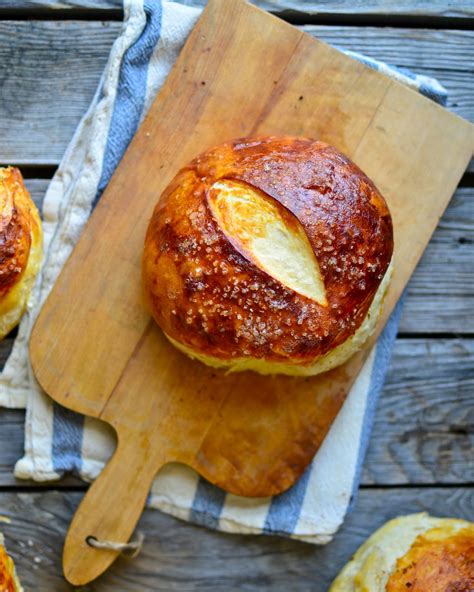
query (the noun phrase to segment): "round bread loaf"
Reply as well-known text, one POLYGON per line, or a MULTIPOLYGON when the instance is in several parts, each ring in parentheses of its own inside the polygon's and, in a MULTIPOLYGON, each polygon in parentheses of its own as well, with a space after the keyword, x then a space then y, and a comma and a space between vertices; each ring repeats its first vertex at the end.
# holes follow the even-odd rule
POLYGON ((391 520, 378 530, 358 549, 353 558, 343 569, 330 588, 330 592, 353 592, 357 590, 375 592, 466 592, 474 590, 474 524, 463 520, 430 517, 425 512, 401 517, 391 520))
POLYGON ((393 247, 392 220, 385 201, 370 179, 351 161, 332 146, 308 139, 289 137, 262 137, 238 139, 210 149, 181 170, 166 188, 155 209, 146 234, 143 262, 143 276, 145 291, 153 316, 171 342, 188 355, 212 366, 226 368, 231 371, 252 370, 265 374, 315 375, 343 363, 361 347, 374 330, 388 285, 393 247))
POLYGON ((35 278, 40 266, 42 254, 42 237, 41 222, 37 209, 24 185, 20 170, 11 167, 0 169, 0 339, 9 333, 18 323, 25 309, 35 278))

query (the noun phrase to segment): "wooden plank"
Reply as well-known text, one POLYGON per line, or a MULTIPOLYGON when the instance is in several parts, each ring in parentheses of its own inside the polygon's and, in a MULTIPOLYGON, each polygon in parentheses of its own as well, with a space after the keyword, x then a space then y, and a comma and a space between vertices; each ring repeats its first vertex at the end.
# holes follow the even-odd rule
POLYGON ((472 334, 474 329, 473 324, 474 297, 472 293, 460 297, 456 296, 432 295, 428 297, 415 295, 411 292, 409 286, 400 324, 400 331, 407 333, 441 333, 472 334))
POLYGON ((474 333, 474 276, 472 272, 474 257, 474 188, 459 188, 439 224, 408 286, 404 309, 400 325, 400 331, 408 333, 474 333))
POLYGON ((415 72, 424 73, 428 71, 437 72, 451 71, 463 71, 470 72, 474 71, 473 61, 474 57, 474 50, 472 46, 472 31, 419 29, 381 27, 347 27, 306 25, 299 28, 309 34, 337 47, 355 51, 400 67, 411 69, 415 72), (440 52, 442 46, 444 51, 440 52))
MULTIPOLYGON (((279 537, 239 535, 226 535, 188 524, 154 510, 146 510, 137 528, 146 536, 142 552, 133 560, 119 559, 102 577, 80 590, 91 592, 132 592, 184 591, 229 592, 288 592, 326 592, 332 580, 364 540, 387 520, 399 515, 422 511, 435 515, 471 519, 474 505, 474 488, 444 488, 366 489, 360 491, 355 507, 332 543, 323 548, 279 537)), ((74 510, 81 500, 82 493, 50 491, 42 493, 0 493, 0 513, 11 518, 11 524, 0 524, 9 549, 16 563, 20 578, 26 590, 38 592, 65 592, 73 589, 62 578, 60 561, 65 533, 74 510)))
POLYGON ((16 10, 49 11, 53 17, 54 11, 63 10, 69 10, 73 14, 85 9, 88 10, 107 10, 112 11, 121 10, 123 5, 122 0, 2 0, 2 9, 16 10))
POLYGON ((451 483, 474 482, 474 464, 471 459, 474 448, 474 430, 472 396, 474 389, 474 339, 428 340, 422 339, 400 340, 396 344, 393 358, 376 414, 373 433, 364 467, 363 483, 399 484, 404 483, 451 483))
MULTIPOLYGON (((0 79, 2 83, 2 93, 0 99, 0 163, 53 164, 58 163, 81 117, 87 108, 96 88, 111 45, 120 30, 120 23, 106 23, 85 21, 37 22, 22 22, 2 21, 0 25, 0 79)), ((436 75, 450 92, 449 108, 460 115, 474 122, 474 106, 472 81, 472 65, 474 61, 474 33, 469 31, 444 31, 413 29, 357 27, 304 27, 308 32, 338 46, 364 52, 373 57, 386 60, 426 75, 436 75)))
MULTIPOLYGON (((31 197, 37 206, 40 212, 42 207, 44 196, 50 181, 49 179, 25 179, 25 184, 27 188, 30 193, 31 197)), ((474 195, 474 189, 473 192, 474 195)))
MULTIPOLYGON (((474 13, 472 5, 468 0, 462 0, 454 6, 445 0, 424 0, 420 2, 413 0, 403 0, 399 3, 395 0, 356 0, 352 2, 348 0, 267 0, 255 0, 251 3, 273 12, 286 14, 291 12, 303 15, 351 15, 386 15, 437 16, 461 18, 470 18, 474 13)), ((208 0, 182 0, 183 4, 202 6, 206 4, 208 0)))
MULTIPOLYGON (((253 4, 278 14, 292 12, 308 17, 314 15, 348 15, 352 16, 375 15, 390 15, 418 17, 446 17, 463 19, 472 17, 474 13, 472 3, 468 0, 459 0, 455 5, 448 0, 424 0, 420 2, 413 0, 385 0, 381 2, 374 0, 319 0, 253 0, 253 4)), ((116 11, 122 8, 122 0, 3 0, 1 9, 20 10, 52 11, 58 9, 71 11, 86 10, 116 11)), ((204 6, 207 0, 179 0, 183 4, 194 6, 204 6)))
MULTIPOLYGON (((474 481, 474 468, 472 462, 472 451, 474 444, 474 435, 472 413, 472 394, 474 387, 474 340, 470 339, 398 339, 384 389, 378 404, 372 437, 363 473, 363 483, 379 485, 409 483, 419 484, 450 483, 461 483, 467 480, 474 481)), ((23 452, 23 411, 0 410, 0 486, 23 484, 12 477, 13 465, 23 452)))
POLYGON ((122 8, 122 0, 2 0, 1 10, 17 10, 22 11, 27 10, 50 11, 53 15, 53 11, 62 10, 69 10, 73 13, 84 9, 103 10, 116 10, 122 8))
POLYGON ((57 164, 71 138, 80 119, 86 110, 95 92, 111 46, 120 29, 120 23, 94 22, 30 22, 0 22, 0 84, 2 91, 0 98, 0 135, 2 139, 0 151, 0 163, 57 164))
MULTIPOLYGON (((456 192, 429 244, 408 286, 400 327, 402 333, 474 333, 474 278, 472 272, 472 263, 474 256, 474 188, 461 187, 456 192)), ((26 184, 39 207, 49 180, 43 179, 27 179, 26 184)), ((4 345, 0 350, 5 357, 8 348, 4 345)))

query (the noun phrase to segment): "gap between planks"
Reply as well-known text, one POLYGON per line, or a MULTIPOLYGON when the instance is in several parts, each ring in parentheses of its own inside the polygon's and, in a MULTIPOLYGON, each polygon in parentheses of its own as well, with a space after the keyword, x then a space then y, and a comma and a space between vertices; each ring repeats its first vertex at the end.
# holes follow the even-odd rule
MULTIPOLYGON (((342 0, 330 3, 313 1, 277 0, 251 0, 252 3, 294 25, 330 25, 411 28, 440 29, 456 28, 462 30, 472 29, 474 25, 474 11, 467 0, 459 1, 455 9, 450 1, 436 0, 426 3, 422 7, 415 1, 409 1, 393 3, 380 3, 363 0, 356 1, 342 0)), ((123 19, 121 0, 101 0, 95 3, 88 0, 68 1, 59 2, 50 0, 4 0, 0 8, 0 19, 7 20, 19 19, 26 20, 72 20, 95 21, 100 20, 119 21, 123 19)), ((182 4, 203 8, 207 0, 181 0, 182 4)))

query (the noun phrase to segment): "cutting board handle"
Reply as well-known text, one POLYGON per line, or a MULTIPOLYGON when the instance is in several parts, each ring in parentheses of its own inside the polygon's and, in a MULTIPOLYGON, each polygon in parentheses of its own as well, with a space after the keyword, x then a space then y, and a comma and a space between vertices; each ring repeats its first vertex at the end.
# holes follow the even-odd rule
POLYGON ((66 579, 74 585, 84 585, 101 575, 119 555, 120 551, 96 548, 87 543, 88 537, 94 537, 99 541, 111 541, 119 543, 128 543, 143 510, 154 476, 164 463, 160 454, 150 449, 148 439, 137 436, 121 439, 115 452, 103 471, 89 489, 78 508, 68 530, 63 553, 63 568, 66 579))

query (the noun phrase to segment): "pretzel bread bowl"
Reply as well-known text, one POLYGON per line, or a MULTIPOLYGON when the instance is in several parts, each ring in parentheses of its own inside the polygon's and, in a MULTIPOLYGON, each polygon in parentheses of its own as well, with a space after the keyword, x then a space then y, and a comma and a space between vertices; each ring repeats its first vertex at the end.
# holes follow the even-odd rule
POLYGON ((178 172, 157 203, 146 234, 143 261, 143 282, 151 313, 170 341, 182 351, 208 365, 235 371, 251 370, 264 374, 315 375, 343 363, 360 348, 374 331, 390 278, 393 241, 392 221, 387 205, 374 184, 356 165, 330 145, 309 139, 292 137, 258 137, 233 140, 208 150, 178 172))
POLYGON ((0 168, 0 339, 6 336, 18 323, 26 308, 28 299, 41 263, 42 253, 42 232, 40 218, 36 207, 24 185, 20 171, 14 167, 0 168))
POLYGON ((357 551, 352 559, 343 569, 332 585, 329 592, 470 592, 474 590, 474 523, 463 520, 431 517, 424 512, 400 517, 389 521, 372 535, 357 551))

